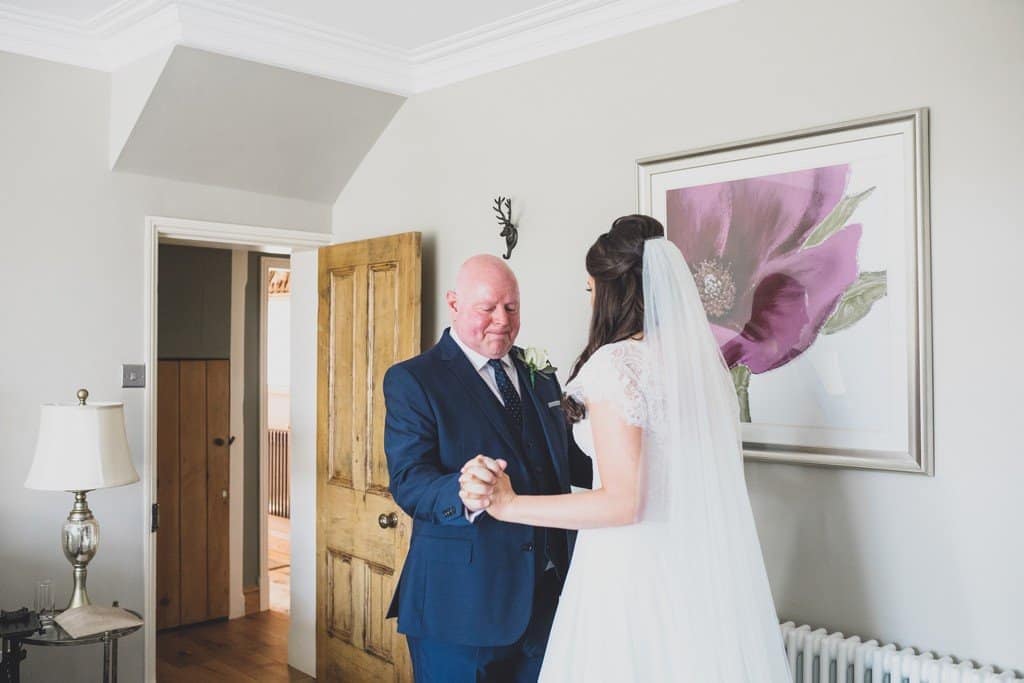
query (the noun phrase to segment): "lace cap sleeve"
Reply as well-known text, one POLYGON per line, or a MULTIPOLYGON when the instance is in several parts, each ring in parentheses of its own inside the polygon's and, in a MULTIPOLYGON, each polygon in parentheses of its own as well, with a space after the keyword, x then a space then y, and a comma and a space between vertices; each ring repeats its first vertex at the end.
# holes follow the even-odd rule
POLYGON ((570 388, 570 394, 588 404, 608 402, 618 410, 628 425, 646 426, 648 414, 647 403, 643 388, 646 370, 642 343, 627 340, 602 346, 587 361, 570 388))

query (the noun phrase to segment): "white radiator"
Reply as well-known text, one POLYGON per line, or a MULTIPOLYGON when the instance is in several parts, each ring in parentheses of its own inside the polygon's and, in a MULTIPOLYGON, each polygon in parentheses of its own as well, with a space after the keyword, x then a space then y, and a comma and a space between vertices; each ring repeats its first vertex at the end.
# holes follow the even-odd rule
POLYGON ((794 683, 1001 683, 1024 680, 1009 672, 996 674, 992 667, 976 667, 970 662, 957 663, 951 656, 938 658, 930 653, 918 653, 912 648, 899 649, 895 644, 880 644, 874 640, 863 642, 858 636, 846 637, 841 633, 828 633, 823 629, 813 630, 807 625, 797 627, 793 622, 785 622, 781 627, 794 683))

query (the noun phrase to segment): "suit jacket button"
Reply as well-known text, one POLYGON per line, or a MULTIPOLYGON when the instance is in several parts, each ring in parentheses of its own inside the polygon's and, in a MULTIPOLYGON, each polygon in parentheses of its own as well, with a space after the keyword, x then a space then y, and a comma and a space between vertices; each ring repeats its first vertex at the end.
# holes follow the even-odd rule
POLYGON ((526 543, 522 544, 521 549, 526 552, 532 552, 534 549, 534 544, 532 543, 526 543))

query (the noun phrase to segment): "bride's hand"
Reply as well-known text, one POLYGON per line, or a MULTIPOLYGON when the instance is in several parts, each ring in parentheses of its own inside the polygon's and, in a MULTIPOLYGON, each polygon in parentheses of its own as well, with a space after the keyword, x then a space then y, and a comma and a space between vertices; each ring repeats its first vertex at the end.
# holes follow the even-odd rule
POLYGON ((488 513, 496 519, 503 521, 508 521, 507 516, 511 505, 514 501, 517 495, 512 487, 510 478, 505 471, 506 464, 505 461, 499 460, 503 470, 497 475, 490 501, 490 505, 486 508, 488 513))

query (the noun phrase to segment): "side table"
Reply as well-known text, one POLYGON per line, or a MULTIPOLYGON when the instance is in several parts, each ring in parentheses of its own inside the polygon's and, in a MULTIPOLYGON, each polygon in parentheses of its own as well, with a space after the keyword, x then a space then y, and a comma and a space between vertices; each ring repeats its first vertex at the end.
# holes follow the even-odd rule
MULTIPOLYGON (((20 661, 26 656, 20 649, 25 645, 66 647, 102 643, 104 647, 103 656, 103 683, 117 683, 118 640, 140 629, 142 624, 77 638, 71 636, 54 621, 44 626, 40 631, 28 636, 21 636, 7 639, 4 649, 4 656, 12 659, 8 675, 10 683, 20 683, 20 661)), ((141 619, 141 614, 132 610, 125 610, 141 619)))

